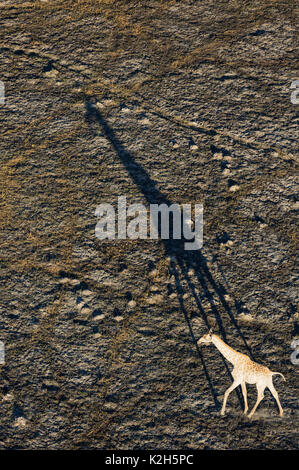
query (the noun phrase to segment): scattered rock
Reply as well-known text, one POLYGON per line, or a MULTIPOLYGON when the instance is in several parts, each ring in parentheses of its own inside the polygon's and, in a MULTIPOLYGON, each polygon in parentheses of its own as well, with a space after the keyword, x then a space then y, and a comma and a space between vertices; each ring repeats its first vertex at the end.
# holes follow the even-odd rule
POLYGON ((236 184, 233 184, 233 185, 229 187, 229 191, 234 192, 238 191, 240 188, 240 186, 236 184))
POLYGON ((243 311, 239 316, 238 318, 243 320, 245 322, 249 323, 254 321, 254 317, 250 314, 245 314, 243 311))
MULTIPOLYGON (((192 137, 190 138, 189 139, 189 149, 192 151, 198 150, 198 147, 194 141, 192 137)), ((189 123, 192 125, 194 124, 189 123)), ((196 125, 198 124, 196 123, 195 123, 196 125)))
POLYGON ((91 291, 87 289, 86 289, 82 291, 82 295, 84 296, 88 296, 89 297, 94 295, 95 294, 91 291))
POLYGON ((159 287, 154 285, 150 287, 150 291, 156 292, 159 291, 159 287))
POLYGON ((27 420, 23 417, 17 417, 19 418, 15 419, 13 425, 16 427, 21 428, 25 428, 27 424, 27 420))
POLYGON ((172 148, 175 149, 179 148, 179 144, 177 143, 175 139, 174 139, 169 142, 172 148))
POLYGON ((220 152, 217 152, 213 154, 213 159, 218 160, 222 160, 223 156, 224 155, 220 152))
POLYGON ((195 144, 191 145, 190 144, 190 149, 191 151, 195 151, 198 150, 198 146, 195 144))
POLYGON ((77 305, 78 310, 82 310, 84 308, 88 308, 88 306, 84 301, 80 301, 77 305))
POLYGON ((149 277, 153 278, 157 276, 158 274, 158 270, 156 269, 153 270, 149 272, 149 277))
POLYGON ((162 295, 161 294, 157 294, 147 298, 147 303, 154 305, 157 304, 161 304, 163 301, 164 300, 162 295))
POLYGON ((2 401, 6 401, 9 402, 14 400, 14 395, 12 393, 8 393, 2 397, 2 401))
POLYGON ((85 315, 87 315, 91 314, 91 309, 87 307, 85 307, 81 309, 81 313, 85 315))
POLYGON ((93 312, 93 319, 96 320, 101 320, 105 318, 105 314, 99 313, 97 313, 93 312))
POLYGON ((114 317, 114 319, 116 322, 120 322, 123 321, 124 317, 120 315, 118 315, 114 317))

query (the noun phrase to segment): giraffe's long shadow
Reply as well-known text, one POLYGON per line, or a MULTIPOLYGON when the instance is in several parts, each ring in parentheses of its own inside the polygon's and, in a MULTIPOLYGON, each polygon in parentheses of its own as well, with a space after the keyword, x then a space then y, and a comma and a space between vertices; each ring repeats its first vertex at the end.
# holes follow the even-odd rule
MULTIPOLYGON (((192 327, 189 315, 184 304, 184 300, 182 294, 183 290, 180 281, 179 268, 183 275, 199 309, 200 316, 204 321, 207 327, 210 328, 210 324, 194 285, 188 274, 190 267, 195 270, 197 281, 204 291, 216 320, 220 332, 224 340, 226 340, 226 336, 222 321, 221 316, 213 300, 213 296, 209 289, 209 286, 215 291, 224 309, 227 313, 232 324, 243 341, 249 355, 253 358, 252 353, 235 319, 232 311, 225 299, 226 291, 223 286, 215 281, 208 267, 207 262, 201 250, 191 251, 185 251, 184 246, 185 240, 162 239, 165 250, 165 256, 171 256, 171 268, 174 275, 181 310, 189 329, 190 335, 195 346, 203 368, 216 407, 219 408, 220 405, 209 374, 201 351, 198 346, 192 327)), ((96 122, 101 126, 103 133, 114 149, 132 179, 146 199, 149 204, 165 204, 169 206, 172 204, 157 188, 155 183, 141 165, 137 163, 131 153, 126 150, 97 108, 88 97, 85 102, 86 114, 86 119, 89 123, 96 122)), ((223 356, 221 357, 231 378, 230 370, 223 356)), ((241 393, 236 389, 237 395, 241 405, 242 405, 241 393)))

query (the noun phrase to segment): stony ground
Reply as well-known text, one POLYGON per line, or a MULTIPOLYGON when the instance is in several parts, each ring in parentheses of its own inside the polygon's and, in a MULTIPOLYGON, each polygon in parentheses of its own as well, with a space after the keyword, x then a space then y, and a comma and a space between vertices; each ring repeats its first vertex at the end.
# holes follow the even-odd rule
MULTIPOLYGON (((290 102, 290 83, 298 77, 294 4, 280 0, 240 1, 112 1, 43 1, 1 1, 0 6, 0 78, 6 85, 6 104, 0 106, 1 134, 1 296, 0 339, 5 343, 6 363, 0 367, 0 448, 11 449, 292 449, 298 447, 298 367, 290 361, 292 339, 298 338, 299 311, 296 285, 298 152, 298 107, 290 102), (151 202, 200 203, 204 204, 204 245, 202 251, 184 252, 180 243, 150 240, 100 241, 95 236, 95 208, 102 202, 116 203, 120 195, 126 195, 128 203, 140 202, 147 206, 151 202), (231 381, 230 368, 213 346, 197 349, 195 341, 213 325, 217 333, 233 347, 286 376, 286 383, 277 375, 274 380, 286 414, 281 419, 269 390, 252 421, 242 415, 240 390, 230 395, 226 417, 219 417, 219 405, 231 381)), ((249 385, 249 405, 254 404, 256 389, 249 385)))

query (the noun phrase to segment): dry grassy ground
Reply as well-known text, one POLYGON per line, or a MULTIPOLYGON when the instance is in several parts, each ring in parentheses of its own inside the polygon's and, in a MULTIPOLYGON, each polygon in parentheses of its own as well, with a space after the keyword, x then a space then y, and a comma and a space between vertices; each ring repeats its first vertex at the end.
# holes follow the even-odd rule
MULTIPOLYGON (((298 367, 290 362, 291 341, 298 336, 296 276, 297 229, 296 225, 298 158, 296 144, 298 137, 298 107, 290 102, 290 83, 298 77, 294 3, 283 0, 180 1, 46 0, 42 1, 0 1, 0 78, 6 86, 6 104, 0 106, 1 136, 1 297, 0 338, 6 346, 6 363, 0 368, 0 447, 7 449, 81 449, 85 448, 134 449, 295 449, 298 424, 298 367), (144 240, 100 241, 95 238, 95 207, 102 202, 116 203, 118 195, 126 195, 129 202, 191 202, 204 204, 204 245, 201 252, 184 252, 179 244, 144 240), (286 415, 281 419, 273 399, 268 392, 252 421, 242 416, 240 393, 230 394, 227 417, 219 417, 219 404, 231 380, 228 367, 214 347, 198 350, 194 341, 212 325, 230 345, 286 376, 287 382, 274 378, 286 415)), ((254 404, 256 389, 249 386, 249 405, 254 404)))

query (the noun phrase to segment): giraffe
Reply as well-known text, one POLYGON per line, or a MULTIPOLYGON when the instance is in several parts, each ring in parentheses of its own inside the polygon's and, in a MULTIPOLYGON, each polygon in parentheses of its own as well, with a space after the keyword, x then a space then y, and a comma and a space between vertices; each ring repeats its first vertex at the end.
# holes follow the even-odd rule
POLYGON ((213 333, 211 328, 208 334, 205 335, 200 338, 197 343, 200 347, 203 344, 209 344, 213 343, 223 356, 234 366, 232 374, 234 380, 231 386, 226 390, 221 411, 222 417, 225 413, 226 405, 229 394, 238 386, 241 385, 244 401, 244 414, 248 413, 247 394, 246 383, 252 384, 256 384, 258 397, 255 405, 247 417, 251 418, 264 396, 264 391, 267 386, 269 388, 277 403, 281 417, 283 414, 283 410, 280 403, 277 391, 274 387, 272 380, 272 376, 276 374, 281 375, 285 381, 286 380, 282 373, 271 371, 266 367, 256 363, 250 359, 247 355, 237 352, 225 343, 220 337, 213 333))

